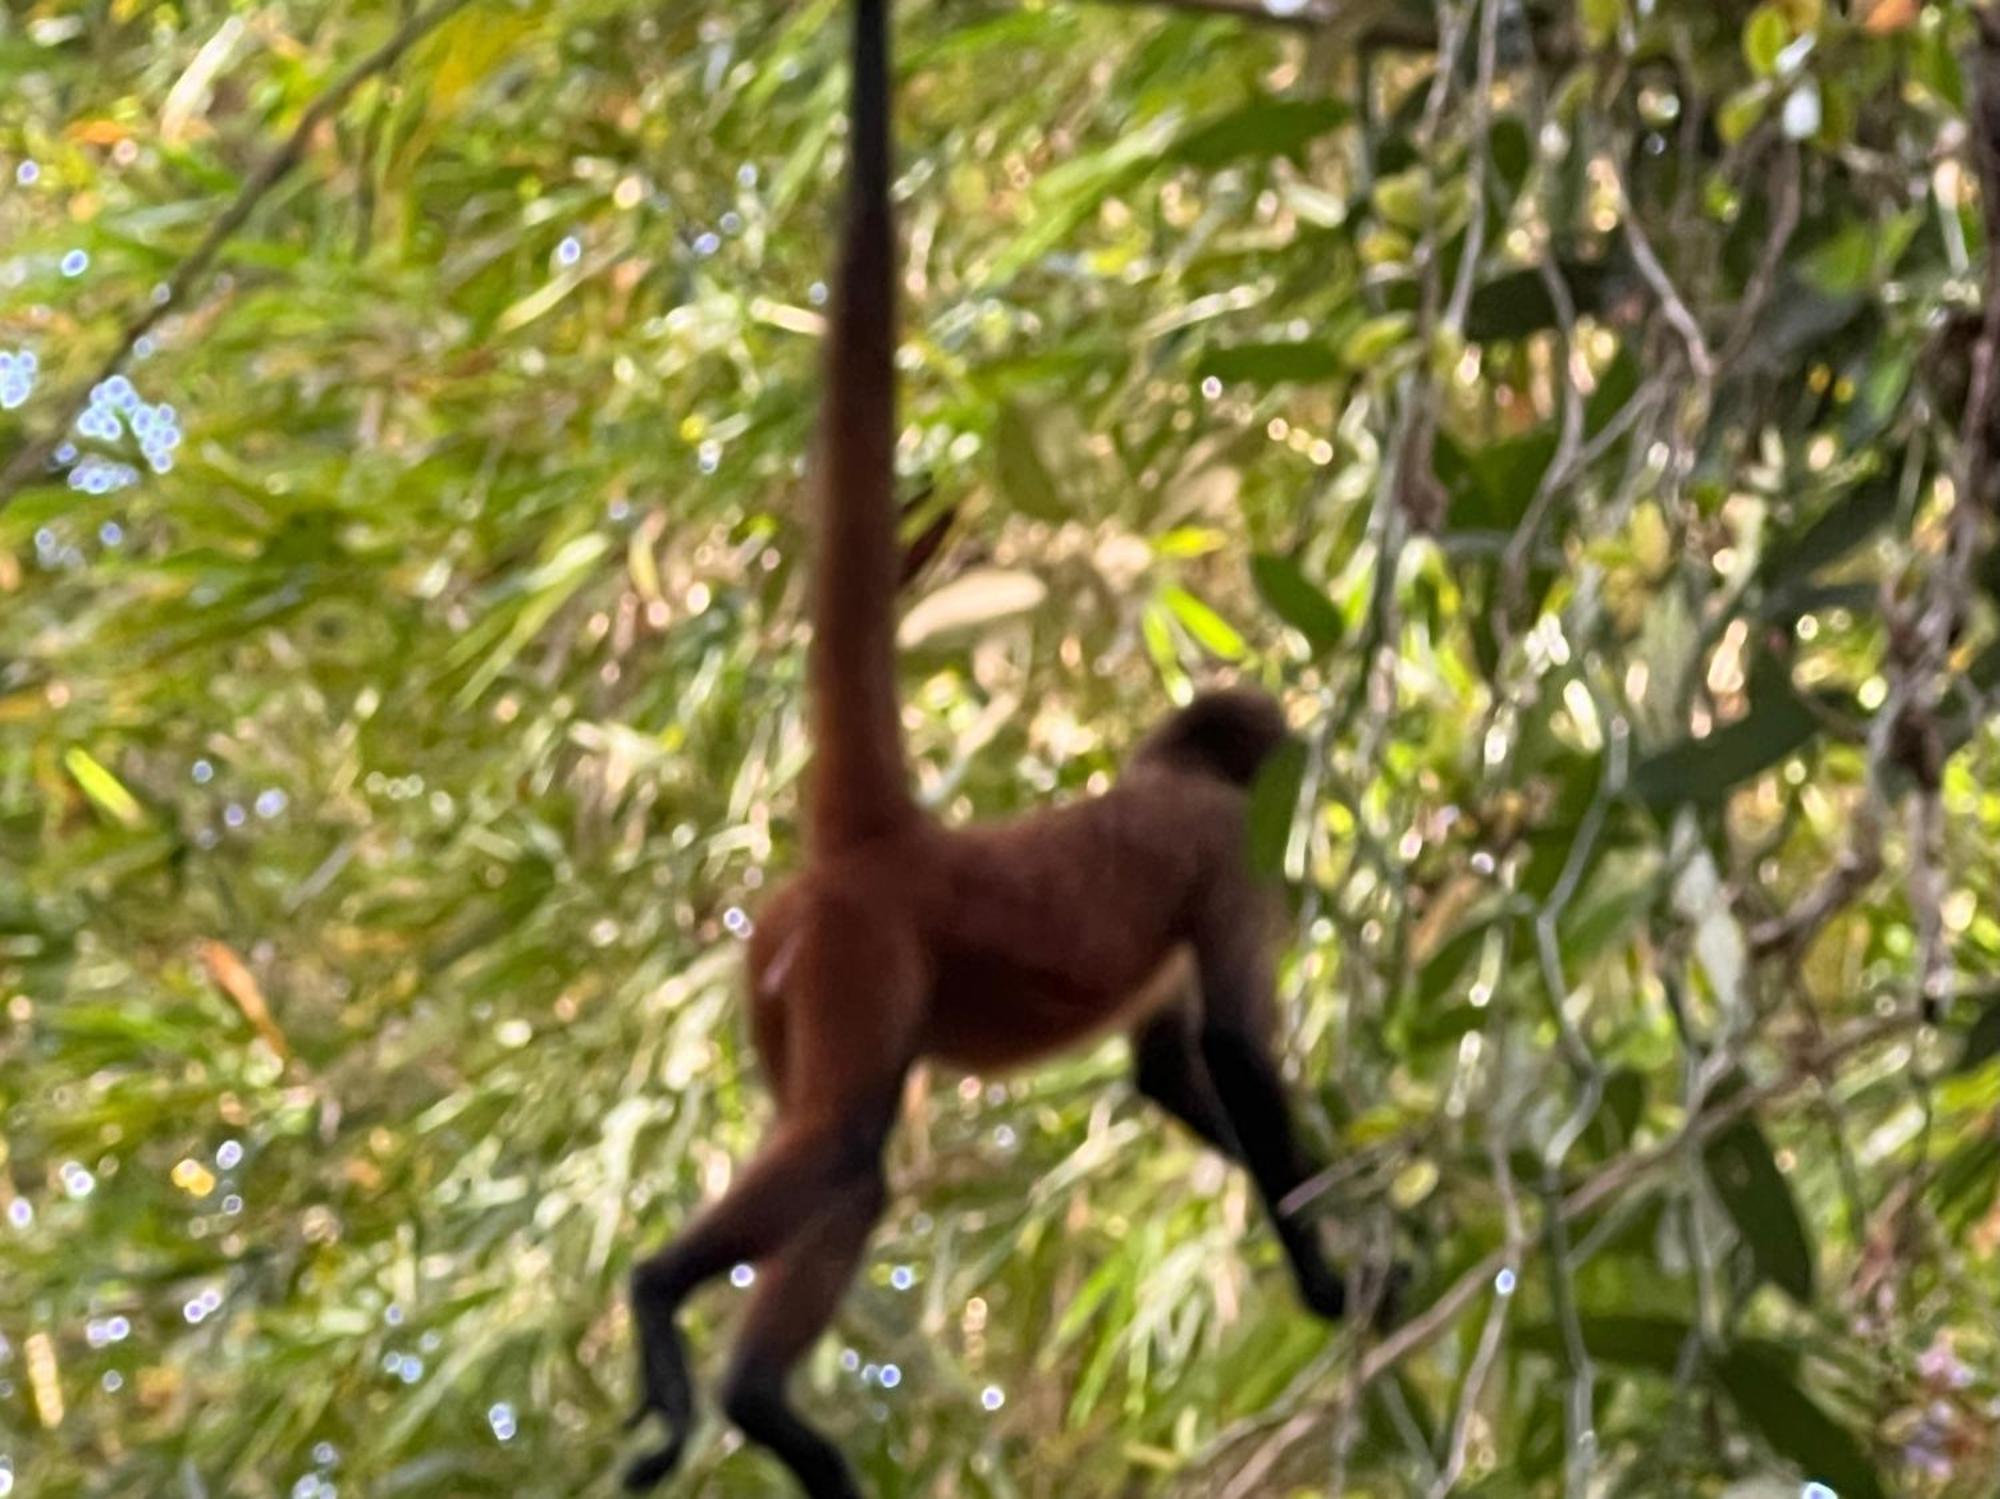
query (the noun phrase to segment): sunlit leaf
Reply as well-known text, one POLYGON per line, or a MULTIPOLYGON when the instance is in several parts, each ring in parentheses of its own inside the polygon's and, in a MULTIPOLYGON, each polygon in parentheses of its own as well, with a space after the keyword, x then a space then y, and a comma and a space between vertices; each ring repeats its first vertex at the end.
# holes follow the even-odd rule
POLYGON ((1041 580, 1030 573, 989 568, 973 570, 947 582, 917 601, 905 614, 899 632, 899 643, 908 649, 922 646, 950 633, 983 628, 1033 611, 1045 598, 1048 590, 1041 580))
POLYGON ((144 810, 138 801, 115 775, 81 747, 72 747, 64 752, 64 763, 78 786, 98 810, 114 821, 128 828, 142 827, 146 821, 144 810))
POLYGON ((1241 634, 1209 605, 1182 587, 1174 586, 1165 589, 1162 596, 1167 606, 1194 639, 1215 656, 1225 660, 1238 660, 1244 655, 1246 647, 1241 634))

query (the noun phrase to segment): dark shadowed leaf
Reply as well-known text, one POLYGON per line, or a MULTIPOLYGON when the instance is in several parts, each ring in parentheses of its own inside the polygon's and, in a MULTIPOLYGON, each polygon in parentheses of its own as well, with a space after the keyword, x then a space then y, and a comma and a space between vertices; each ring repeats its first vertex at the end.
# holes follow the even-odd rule
POLYGON ((1198 376, 1213 377, 1229 383, 1242 382, 1261 384, 1297 383, 1306 384, 1332 379, 1346 370, 1339 349, 1328 342, 1309 340, 1297 342, 1276 342, 1236 345, 1212 350, 1198 363, 1198 376))
POLYGON ((1773 669, 1751 683, 1751 708, 1743 718, 1700 739, 1689 738, 1641 762, 1632 775, 1632 791, 1647 805, 1661 811, 1679 805, 1720 805, 1739 784, 1765 771, 1804 746, 1820 731, 1820 721, 1782 673, 1773 669))
MULTIPOLYGON (((1693 1328, 1684 1318, 1631 1315, 1600 1315, 1585 1313, 1580 1319, 1586 1349, 1594 1360, 1621 1367, 1641 1369, 1668 1375, 1674 1373, 1693 1328)), ((1561 1326, 1546 1322, 1520 1327, 1513 1336, 1518 1347, 1561 1360, 1565 1355, 1565 1340, 1561 1326)))
POLYGON ((1024 407, 1012 401, 1002 404, 994 436, 995 458, 1000 485, 1010 502, 1023 513, 1037 519, 1056 521, 1066 518, 1068 510, 1055 477, 1039 448, 1036 424, 1024 407))
MULTIPOLYGON (((1540 270, 1530 268, 1507 272, 1478 286, 1468 309, 1465 334, 1472 342, 1486 342, 1520 339, 1558 327, 1557 309, 1540 270)), ((1596 262, 1567 259, 1557 262, 1558 273, 1566 285, 1577 317, 1590 317, 1602 312, 1609 292, 1629 278, 1624 269, 1596 262)))
POLYGON ((1767 592, 1766 613, 1783 614, 1796 609, 1799 590, 1817 572, 1840 560, 1888 523, 1894 515, 1898 500, 1898 482, 1894 475, 1880 475, 1863 482, 1836 499, 1812 524, 1797 536, 1776 541, 1768 549, 1759 570, 1767 592))
POLYGON ((1763 1131, 1753 1119, 1744 1118, 1727 1127, 1711 1140, 1704 1151, 1704 1167, 1723 1205, 1748 1246, 1759 1273, 1802 1306, 1811 1306, 1815 1283, 1814 1255, 1789 1181, 1779 1169, 1763 1131))
POLYGON ((1958 1072, 1967 1072, 1978 1069, 2000 1054, 2000 998, 1988 1001, 1967 1033, 1956 1066, 1958 1072))
POLYGON ((1801 1389, 1786 1361, 1762 1344, 1734 1346, 1715 1363, 1716 1376, 1735 1406, 1774 1449, 1797 1465, 1809 1479, 1829 1486, 1842 1499, 1885 1499, 1885 1490, 1863 1443, 1830 1416, 1801 1389))
POLYGON ((1526 513, 1557 448, 1553 431, 1539 430, 1469 451, 1441 434, 1438 445, 1437 471, 1452 498, 1446 524, 1453 533, 1485 531, 1511 533, 1526 513))
POLYGON ((1262 768, 1252 788, 1249 815, 1250 850, 1254 867, 1263 873, 1273 875, 1283 872, 1307 764, 1307 746, 1296 739, 1283 745, 1262 768))
POLYGON ((1273 554, 1258 554, 1251 559, 1251 572, 1260 596, 1279 618, 1303 635, 1316 654, 1328 653, 1339 644, 1345 632, 1342 617, 1329 598, 1307 578, 1294 561, 1273 554))
POLYGON ((1172 158, 1198 168, 1215 168, 1244 157, 1294 156, 1313 139, 1348 123, 1354 112, 1341 101, 1330 99, 1262 99, 1191 127, 1170 150, 1172 158))
POLYGON ((1990 1130, 1953 1149, 1937 1170, 1930 1197, 1940 1219, 1952 1232, 1963 1233, 1992 1210, 2000 1183, 2000 1134, 1990 1130))
POLYGON ((1508 115, 1495 120, 1490 134, 1488 148, 1495 169, 1513 192, 1518 194, 1524 185, 1533 160, 1533 146, 1526 123, 1517 116, 1508 115))

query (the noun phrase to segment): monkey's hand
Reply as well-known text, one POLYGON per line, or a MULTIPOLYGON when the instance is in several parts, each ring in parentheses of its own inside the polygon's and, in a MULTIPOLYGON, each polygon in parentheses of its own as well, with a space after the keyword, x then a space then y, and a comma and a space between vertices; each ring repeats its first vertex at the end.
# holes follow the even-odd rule
POLYGON ((685 1447, 685 1436, 677 1432, 658 1448, 635 1459, 628 1466, 622 1480, 627 1491, 636 1494, 648 1492, 672 1474, 679 1466, 685 1447))

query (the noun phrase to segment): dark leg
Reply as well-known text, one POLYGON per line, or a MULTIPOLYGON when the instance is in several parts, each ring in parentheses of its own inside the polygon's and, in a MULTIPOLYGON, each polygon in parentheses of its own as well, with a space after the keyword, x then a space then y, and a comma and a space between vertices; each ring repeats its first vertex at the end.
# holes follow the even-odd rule
POLYGON ((1317 1171, 1297 1140, 1284 1081, 1274 1061, 1269 1038, 1276 1028, 1266 909, 1255 888, 1247 885, 1222 888, 1195 941, 1203 1014, 1198 1047, 1213 1088, 1279 1238, 1304 1303, 1329 1321, 1341 1318, 1348 1302, 1344 1279, 1330 1266, 1310 1219, 1282 1211, 1281 1204, 1317 1171))
POLYGON ((1332 1321, 1344 1316, 1347 1290, 1342 1278, 1328 1263, 1310 1221, 1281 1212, 1279 1205, 1314 1174, 1315 1168, 1296 1140, 1283 1079, 1263 1044, 1232 1029, 1211 1024, 1202 1034, 1201 1049, 1220 1099, 1286 1254, 1302 1299, 1311 1310, 1332 1321))
POLYGON ((750 1440, 768 1449, 791 1471, 810 1499, 863 1499, 847 1465, 836 1447, 798 1416, 784 1390, 793 1367, 832 1321, 884 1204, 885 1192, 879 1173, 856 1185, 848 1198, 803 1230, 778 1259, 759 1269, 760 1281, 724 1383, 723 1400, 726 1413, 750 1440))
POLYGON ((642 1398, 635 1422, 648 1413, 659 1413, 668 1431, 664 1445, 635 1461, 626 1474, 627 1487, 638 1492, 657 1484, 678 1466, 692 1422, 693 1398, 684 1345, 676 1325, 679 1308, 697 1288, 739 1263, 770 1258, 822 1214, 850 1200, 855 1190, 878 1175, 880 1150, 894 1115, 894 1091, 884 1099, 856 1106, 856 1116, 833 1125, 785 1125, 732 1188, 679 1239, 638 1267, 633 1276, 633 1304, 641 1356, 642 1398))
POLYGON ((1193 1018, 1177 1007, 1152 1018, 1131 1037, 1137 1091, 1173 1115, 1213 1148, 1233 1159, 1242 1160, 1242 1152, 1203 1059, 1193 1018))

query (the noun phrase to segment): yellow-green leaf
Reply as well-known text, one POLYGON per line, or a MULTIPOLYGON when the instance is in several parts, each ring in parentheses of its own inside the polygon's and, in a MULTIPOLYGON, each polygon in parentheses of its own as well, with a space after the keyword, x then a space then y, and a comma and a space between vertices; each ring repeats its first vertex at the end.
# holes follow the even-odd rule
POLYGON ((86 797, 100 812, 124 827, 137 829, 145 824, 146 816, 140 803, 115 775, 81 747, 71 747, 63 755, 65 767, 86 797))

